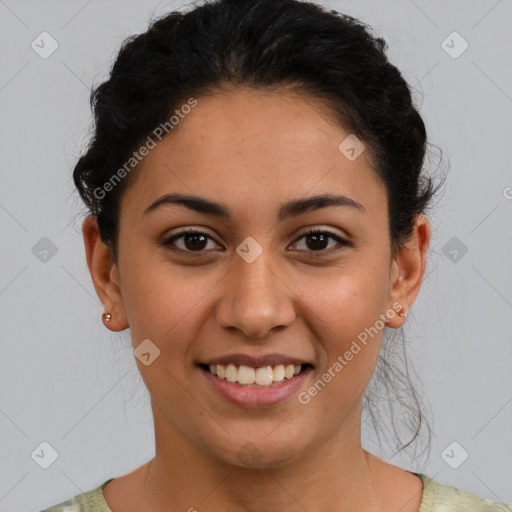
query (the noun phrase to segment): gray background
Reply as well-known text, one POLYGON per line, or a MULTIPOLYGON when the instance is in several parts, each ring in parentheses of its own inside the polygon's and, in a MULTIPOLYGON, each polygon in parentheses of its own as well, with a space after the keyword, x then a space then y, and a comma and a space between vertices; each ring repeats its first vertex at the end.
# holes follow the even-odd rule
MULTIPOLYGON (((101 325, 101 309, 86 267, 81 232, 81 205, 72 187, 71 170, 85 144, 91 117, 88 103, 90 87, 105 78, 118 47, 127 36, 144 31, 151 16, 186 6, 186 2, 88 1, 47 2, 0 0, 0 34, 2 61, 0 82, 1 152, 0 220, 2 232, 0 299, 2 335, 0 365, 0 512, 36 511, 99 485, 105 479, 127 473, 149 460, 154 452, 152 422, 147 393, 137 371, 128 333, 112 334, 101 325), (44 60, 30 45, 45 30, 59 43, 56 51, 44 60), (46 470, 30 456, 45 441, 55 448, 59 458, 46 470)), ((511 263, 512 177, 510 162, 512 99, 511 41, 512 6, 510 0, 452 1, 355 1, 323 2, 372 25, 389 42, 389 56, 416 90, 415 99, 425 120, 431 142, 443 150, 450 165, 445 191, 431 218, 434 229, 426 280, 404 330, 410 356, 421 383, 435 435, 428 464, 391 461, 492 500, 512 502, 512 333, 512 278, 511 263), (463 41, 449 36, 456 30, 470 46, 455 59, 463 41), (455 469, 460 461, 464 449, 470 456, 455 469)))

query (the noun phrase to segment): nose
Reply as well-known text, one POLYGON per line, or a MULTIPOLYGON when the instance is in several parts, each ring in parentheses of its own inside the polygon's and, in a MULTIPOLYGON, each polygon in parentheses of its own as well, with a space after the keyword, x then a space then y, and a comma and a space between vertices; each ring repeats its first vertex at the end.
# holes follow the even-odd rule
POLYGON ((290 325, 294 320, 296 315, 293 303, 293 287, 283 272, 278 270, 278 266, 270 262, 266 256, 267 252, 266 250, 250 264, 240 257, 235 259, 235 267, 226 277, 221 299, 216 310, 218 325, 229 330, 238 329, 248 338, 257 339, 267 336, 270 332, 290 325))

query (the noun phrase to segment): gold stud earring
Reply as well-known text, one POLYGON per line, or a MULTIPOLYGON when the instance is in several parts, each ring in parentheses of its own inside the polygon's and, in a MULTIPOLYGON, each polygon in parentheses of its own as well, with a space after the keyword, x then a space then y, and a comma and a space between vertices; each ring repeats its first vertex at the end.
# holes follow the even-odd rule
POLYGON ((112 317, 113 316, 109 313, 104 312, 102 316, 104 321, 106 322, 110 322, 110 321, 112 317))

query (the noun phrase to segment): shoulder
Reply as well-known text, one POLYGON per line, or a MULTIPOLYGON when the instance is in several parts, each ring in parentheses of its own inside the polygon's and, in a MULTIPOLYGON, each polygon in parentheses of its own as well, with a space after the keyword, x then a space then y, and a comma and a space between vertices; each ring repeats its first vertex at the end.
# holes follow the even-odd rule
POLYGON ((420 508, 418 512, 464 512, 468 511, 475 512, 512 512, 512 505, 496 502, 489 499, 483 499, 466 491, 451 486, 440 484, 424 474, 417 474, 422 479, 424 486, 423 496, 420 508))
POLYGON ((112 512, 105 501, 103 494, 103 488, 113 479, 109 479, 95 489, 89 491, 76 496, 68 500, 41 511, 39 512, 112 512))

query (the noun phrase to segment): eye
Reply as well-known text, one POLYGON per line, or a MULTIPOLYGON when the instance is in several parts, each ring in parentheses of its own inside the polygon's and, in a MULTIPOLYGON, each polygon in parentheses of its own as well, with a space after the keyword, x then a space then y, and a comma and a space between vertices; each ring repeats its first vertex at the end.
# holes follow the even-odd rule
MULTIPOLYGON (((184 252, 201 254, 209 251, 203 251, 207 246, 209 240, 215 242, 214 239, 204 232, 192 230, 187 230, 176 234, 164 240, 161 244, 184 252), (176 242, 182 238, 183 247, 178 247, 176 242)), ((343 246, 353 247, 354 245, 347 240, 329 231, 316 228, 305 233, 295 241, 293 245, 297 244, 297 242, 303 239, 308 239, 312 242, 307 244, 310 249, 305 252, 319 252, 325 254, 329 254, 341 250, 341 247, 332 250, 332 247, 325 246, 329 239, 333 240, 343 246)))
POLYGON ((297 240, 294 244, 303 239, 309 239, 311 243, 305 245, 312 249, 305 252, 319 252, 325 254, 331 254, 340 250, 343 247, 339 247, 333 250, 332 249, 333 246, 329 247, 327 245, 329 239, 333 240, 344 246, 354 247, 352 243, 336 234, 319 228, 315 228, 310 230, 297 239, 297 240))
POLYGON ((214 241, 212 237, 201 231, 189 230, 178 233, 163 241, 163 246, 174 246, 171 248, 176 248, 184 252, 199 253, 199 255, 204 252, 208 240, 214 241), (182 238, 184 247, 178 247, 175 245, 175 241, 181 240, 182 238))

